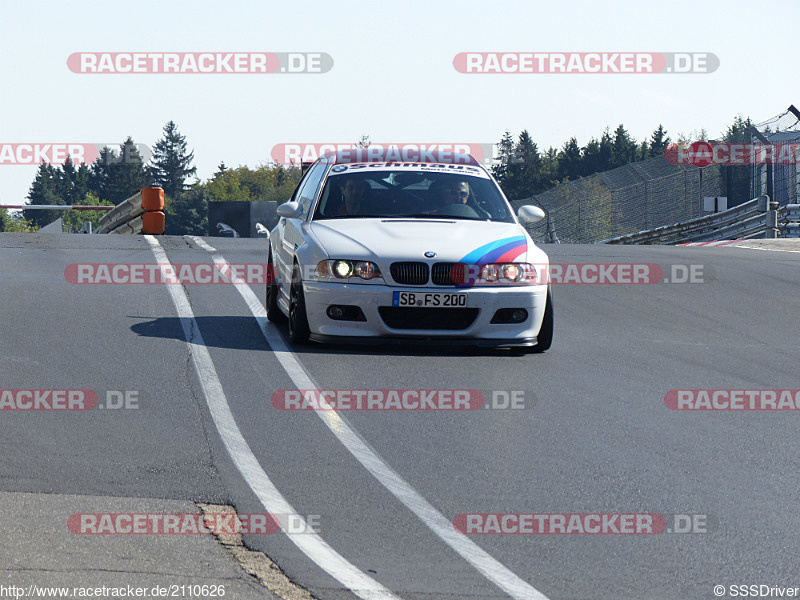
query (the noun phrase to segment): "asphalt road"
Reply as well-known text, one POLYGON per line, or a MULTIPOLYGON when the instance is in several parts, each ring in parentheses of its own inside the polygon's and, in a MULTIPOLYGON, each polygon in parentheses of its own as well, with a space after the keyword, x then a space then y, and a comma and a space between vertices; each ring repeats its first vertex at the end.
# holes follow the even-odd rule
MULTIPOLYGON (((717 389, 797 389, 799 254, 727 247, 544 246, 554 263, 658 264, 669 280, 693 265, 696 282, 635 285, 554 285, 555 341, 544 356, 433 347, 311 347, 275 354, 268 340, 280 351, 285 330, 256 319, 239 291, 231 285, 172 286, 185 290, 197 328, 178 313, 166 285, 78 285, 66 281, 64 268, 75 263, 155 263, 152 247, 142 237, 5 234, 0 235, 0 389, 92 389, 103 402, 108 391, 133 391, 138 409, 75 411, 3 411, 0 420, 0 491, 232 503, 240 513, 268 513, 251 483, 259 477, 240 471, 212 406, 222 395, 243 441, 275 489, 301 515, 318 522, 319 539, 365 577, 403 599, 508 598, 492 577, 554 599, 713 599, 713 585, 799 586, 800 517, 797 508, 797 411, 674 411, 663 400, 670 390, 717 389), (321 412, 277 410, 270 401, 276 391, 296 388, 304 376, 323 389, 465 389, 481 391, 487 402, 508 392, 524 398, 524 408, 468 411, 342 411, 326 420, 321 412), (438 519, 478 513, 595 514, 659 514, 671 530, 693 518, 695 531, 687 533, 629 534, 471 535, 449 545, 436 531, 438 519), (199 349, 186 344, 186 331, 200 333, 220 388, 209 388, 209 370, 198 369, 199 349)), ((269 555, 292 579, 322 599, 353 598, 346 586, 283 534, 246 536, 248 545, 269 555)), ((264 240, 205 238, 229 263, 264 263, 264 240)), ((215 255, 193 238, 158 238, 171 263, 211 263, 215 255)), ((264 286, 252 285, 261 306, 264 286)), ((298 533, 301 544, 317 536, 298 533)))

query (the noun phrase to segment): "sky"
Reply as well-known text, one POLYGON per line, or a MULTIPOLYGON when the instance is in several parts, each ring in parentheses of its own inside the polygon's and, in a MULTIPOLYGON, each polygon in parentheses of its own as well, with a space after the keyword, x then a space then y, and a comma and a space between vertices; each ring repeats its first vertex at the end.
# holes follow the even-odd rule
MULTIPOLYGON (((737 115, 763 121, 783 112, 791 103, 800 103, 800 81, 794 47, 800 4, 793 0, 687 2, 509 0, 496 2, 417 0, 399 2, 245 1, 152 1, 0 2, 0 144, 89 143, 117 146, 130 136, 137 143, 153 147, 168 121, 174 120, 194 154, 198 177, 205 182, 220 165, 257 167, 268 162, 275 145, 297 143, 351 143, 366 135, 376 143, 496 144, 507 130, 516 137, 525 128, 542 151, 576 137, 580 146, 621 123, 639 143, 661 124, 673 140, 706 129, 711 138, 721 135, 737 115), (462 53, 653 53, 713 53, 720 65, 710 73, 460 73, 453 62, 462 53), (71 71, 67 61, 73 53, 325 53, 333 61, 325 73, 84 73, 71 71)), ((10 165, 0 159, 0 205, 25 202, 37 165, 10 165)))

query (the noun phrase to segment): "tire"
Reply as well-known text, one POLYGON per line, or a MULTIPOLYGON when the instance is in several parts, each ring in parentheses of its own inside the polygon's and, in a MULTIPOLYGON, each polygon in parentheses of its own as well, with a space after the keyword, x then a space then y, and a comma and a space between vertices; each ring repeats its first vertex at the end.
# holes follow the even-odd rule
POLYGON ((268 320, 273 323, 279 324, 286 321, 286 316, 280 309, 277 302, 279 293, 279 288, 277 284, 273 262, 271 248, 269 252, 268 262, 265 307, 268 320))
POLYGON ((537 336, 537 345, 528 347, 522 349, 523 353, 528 354, 536 354, 546 352, 552 345, 554 325, 552 296, 550 288, 548 287, 545 310, 541 327, 537 336))
POLYGON ((288 330, 290 342, 295 345, 301 345, 308 342, 310 333, 305 304, 300 267, 295 263, 293 270, 290 291, 289 309, 288 330))

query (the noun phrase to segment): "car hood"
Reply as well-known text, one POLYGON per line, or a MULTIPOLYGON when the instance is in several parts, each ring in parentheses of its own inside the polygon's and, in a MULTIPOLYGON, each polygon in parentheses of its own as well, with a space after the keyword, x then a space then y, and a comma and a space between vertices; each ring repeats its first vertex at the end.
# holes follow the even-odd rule
POLYGON ((355 218, 314 221, 309 226, 311 233, 329 258, 372 260, 378 263, 387 261, 406 260, 444 262, 460 262, 476 264, 495 262, 547 262, 546 254, 534 245, 524 228, 515 223, 507 223, 480 221, 408 218, 382 218, 368 219, 355 218), (425 257, 426 252, 436 254, 425 257))

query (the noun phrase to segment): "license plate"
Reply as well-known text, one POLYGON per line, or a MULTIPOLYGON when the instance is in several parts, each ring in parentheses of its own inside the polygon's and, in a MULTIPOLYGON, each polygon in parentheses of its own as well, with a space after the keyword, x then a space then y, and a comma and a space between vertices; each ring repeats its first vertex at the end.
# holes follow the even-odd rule
POLYGON ((444 308, 453 307, 467 307, 467 294, 463 293, 435 293, 407 292, 393 291, 393 306, 406 307, 440 307, 444 308))

